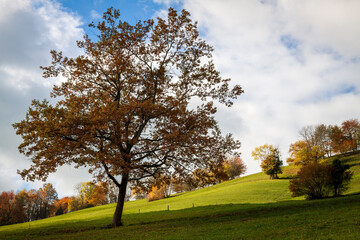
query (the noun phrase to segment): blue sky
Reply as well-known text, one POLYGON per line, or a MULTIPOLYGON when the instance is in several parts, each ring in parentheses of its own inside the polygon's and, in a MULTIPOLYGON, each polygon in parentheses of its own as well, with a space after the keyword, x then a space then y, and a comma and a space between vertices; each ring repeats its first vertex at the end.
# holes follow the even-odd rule
MULTIPOLYGON (((133 1, 117 0, 0 0, 0 129, 0 191, 9 190, 18 190, 23 187, 36 188, 41 186, 42 182, 26 183, 15 173, 17 169, 26 168, 30 163, 28 159, 18 153, 17 148, 21 140, 10 125, 24 118, 27 109, 33 99, 49 98, 51 87, 62 79, 43 79, 39 66, 50 64, 50 49, 62 50, 66 56, 76 56, 81 53, 75 44, 85 33, 92 34, 87 26, 92 21, 98 22, 104 11, 111 6, 120 9, 122 18, 130 23, 158 16, 164 16, 169 6, 179 9, 186 8, 191 14, 193 19, 198 21, 201 37, 214 46, 214 61, 222 76, 231 78, 234 84, 240 84, 246 92, 235 103, 232 108, 219 106, 216 118, 224 133, 231 133, 242 142, 241 152, 250 173, 260 172, 259 163, 251 159, 251 150, 266 143, 279 146, 283 161, 287 158, 289 145, 298 139, 298 131, 303 126, 319 124, 338 124, 347 119, 360 118, 360 19, 360 0, 305 0, 299 1, 269 0, 262 1, 234 0, 223 1, 215 0, 137 0, 133 1)), ((74 170, 72 166, 65 166, 49 177, 48 181, 53 183, 61 196, 73 194, 75 185, 82 181, 88 181, 92 179, 85 169, 74 170)))
POLYGON ((93 21, 97 21, 107 9, 111 6, 115 8, 120 9, 121 17, 130 23, 134 23, 140 20, 144 20, 153 17, 159 9, 162 4, 155 3, 150 0, 135 1, 123 0, 93 0, 95 1, 87 0, 60 0, 59 2, 67 11, 71 11, 81 16, 82 22, 85 24, 81 26, 86 29, 87 24, 93 21))

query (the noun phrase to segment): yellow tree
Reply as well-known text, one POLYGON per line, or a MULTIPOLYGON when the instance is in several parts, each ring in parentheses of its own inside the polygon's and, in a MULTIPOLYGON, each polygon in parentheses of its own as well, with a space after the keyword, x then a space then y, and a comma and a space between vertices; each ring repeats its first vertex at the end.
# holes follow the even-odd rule
POLYGON ((264 145, 257 147, 251 153, 254 160, 262 161, 260 165, 264 173, 270 176, 271 179, 278 178, 278 174, 283 172, 281 166, 282 168, 283 163, 280 159, 280 153, 278 148, 268 144, 264 144, 264 145))
POLYGON ((296 141, 296 142, 290 145, 289 150, 290 156, 287 160, 288 164, 301 165, 305 165, 310 163, 317 162, 322 158, 325 156, 326 152, 323 148, 321 148, 317 145, 311 147, 304 141, 296 141))
POLYGON ((19 147, 20 152, 31 158, 32 162, 31 168, 20 171, 22 177, 29 180, 39 179, 44 180, 61 165, 71 164, 77 167, 86 166, 98 181, 112 181, 119 189, 117 205, 112 222, 112 226, 121 226, 121 219, 126 191, 129 182, 135 185, 149 177, 168 175, 177 178, 185 177, 198 167, 207 168, 225 160, 226 155, 234 154, 241 144, 229 135, 223 137, 213 116, 216 112, 213 100, 228 106, 244 91, 237 85, 230 89, 230 79, 223 79, 214 66, 211 55, 213 48, 200 38, 196 23, 192 22, 187 11, 178 12, 170 7, 167 19, 148 20, 132 25, 120 19, 120 12, 111 8, 104 14, 102 23, 88 25, 98 34, 95 40, 85 36, 84 40, 78 42, 78 46, 85 53, 75 58, 64 57, 61 52, 52 51, 52 66, 42 67, 45 78, 62 76, 66 81, 54 87, 50 97, 59 99, 53 106, 48 100, 33 101, 24 120, 13 125, 23 140, 19 147), (196 104, 190 107, 189 102, 196 104))

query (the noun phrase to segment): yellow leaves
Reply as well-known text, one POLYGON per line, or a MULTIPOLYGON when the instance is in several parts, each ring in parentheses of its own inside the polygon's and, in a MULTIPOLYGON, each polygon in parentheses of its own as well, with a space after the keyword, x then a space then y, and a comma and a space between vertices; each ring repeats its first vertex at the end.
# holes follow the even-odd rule
POLYGON ((276 148, 273 145, 265 144, 264 145, 257 147, 251 152, 251 154, 254 159, 255 160, 262 161, 266 159, 268 155, 269 155, 274 152, 276 148))
POLYGON ((153 186, 152 185, 151 191, 148 193, 146 198, 148 202, 162 199, 165 197, 166 187, 164 186, 159 187, 153 186))
POLYGON ((265 144, 265 145, 257 147, 252 151, 252 155, 255 160, 259 160, 261 161, 261 165, 260 165, 264 173, 271 176, 270 177, 271 179, 276 178, 278 173, 282 173, 282 169, 281 168, 283 164, 283 163, 280 159, 280 153, 278 147, 274 147, 273 145, 265 144))
POLYGON ((312 162, 316 162, 320 159, 324 157, 326 153, 323 149, 316 145, 311 147, 306 143, 308 142, 303 141, 299 140, 301 141, 296 141, 295 143, 291 144, 289 148, 290 158, 287 159, 287 162, 296 165, 305 165, 312 162))

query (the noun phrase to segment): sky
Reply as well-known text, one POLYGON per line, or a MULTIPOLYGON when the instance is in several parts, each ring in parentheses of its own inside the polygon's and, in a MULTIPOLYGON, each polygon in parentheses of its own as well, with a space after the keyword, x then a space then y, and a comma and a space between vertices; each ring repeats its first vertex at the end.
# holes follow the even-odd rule
MULTIPOLYGON (((40 188, 43 182, 26 182, 16 173, 17 169, 29 168, 31 161, 17 151, 17 147, 22 141, 10 124, 23 120, 32 99, 48 98, 53 85, 60 80, 43 79, 39 66, 46 66, 50 64, 50 49, 61 50, 66 56, 73 57, 82 54, 76 46, 76 40, 81 40, 84 34, 95 35, 86 25, 99 21, 104 11, 111 6, 119 9, 123 20, 133 23, 138 21, 165 15, 169 6, 190 11, 193 20, 198 22, 201 37, 214 47, 214 61, 223 78, 231 78, 233 84, 240 84, 245 90, 231 108, 219 106, 216 118, 224 134, 231 133, 242 143, 240 151, 248 169, 248 174, 261 171, 259 163, 251 158, 251 151, 256 147, 266 143, 278 146, 283 160, 287 161, 289 145, 299 139, 298 132, 303 126, 321 124, 340 124, 345 120, 360 117, 360 13, 360 1, 356 0, 261 0, 257 1, 239 0, 92 0, 0 0, 0 192, 11 190, 17 191, 23 188, 40 188)), ((77 183, 92 180, 86 169, 75 169, 71 166, 63 166, 48 178, 48 182, 53 183, 60 197, 74 194, 74 187, 77 183)))

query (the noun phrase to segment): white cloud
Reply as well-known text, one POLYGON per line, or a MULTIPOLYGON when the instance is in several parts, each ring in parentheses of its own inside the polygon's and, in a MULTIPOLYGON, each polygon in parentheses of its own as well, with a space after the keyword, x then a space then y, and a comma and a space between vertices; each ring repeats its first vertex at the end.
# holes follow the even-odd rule
POLYGON ((102 18, 101 17, 101 16, 97 11, 93 10, 91 10, 90 14, 92 19, 94 20, 102 18))
POLYGON ((166 4, 164 5, 168 6, 172 4, 177 4, 181 1, 179 0, 154 0, 155 3, 160 4, 166 4))
POLYGON ((360 39, 360 15, 356 13, 360 7, 360 1, 312 1, 289 1, 283 0, 275 1, 218 1, 184 0, 183 5, 199 23, 202 36, 215 48, 214 57, 218 68, 224 77, 231 77, 233 82, 244 86, 245 94, 229 109, 219 108, 217 119, 225 132, 231 132, 242 141, 242 149, 243 157, 249 166, 249 172, 259 171, 258 163, 251 159, 251 152, 255 147, 266 143, 279 145, 285 161, 289 144, 297 139, 299 130, 302 126, 321 123, 332 124, 339 124, 344 120, 351 118, 359 118, 360 92, 360 47, 358 43, 360 39))
MULTIPOLYGON (((43 183, 25 183, 16 172, 17 169, 23 169, 30 165, 30 161, 18 153, 17 148, 21 141, 19 137, 15 135, 15 131, 10 124, 23 119, 32 99, 48 98, 52 86, 56 80, 43 79, 39 66, 46 66, 50 64, 50 49, 62 50, 66 56, 79 54, 75 41, 82 38, 83 30, 79 27, 81 23, 79 18, 63 10, 58 3, 48 0, 1 0, 0 5, 0 30, 1 34, 0 43, 0 109, 2 113, 0 117, 0 131, 2 135, 0 139, 0 192, 6 190, 17 190, 22 187, 37 188, 43 183)), ((67 180, 62 187, 61 193, 71 193, 74 185, 80 178, 85 179, 87 175, 82 171, 73 171, 73 177, 67 176, 67 180)), ((50 179, 56 185, 57 180, 62 179, 61 174, 54 174, 50 179)))
MULTIPOLYGON (((218 1, 214 0, 184 0, 183 5, 199 23, 201 34, 215 49, 214 56, 217 65, 223 76, 232 78, 234 83, 242 85, 246 93, 238 99, 232 108, 220 107, 217 116, 220 125, 225 133, 233 133, 242 143, 241 151, 251 173, 259 170, 259 164, 252 159, 250 153, 255 147, 266 143, 279 145, 285 160, 289 144, 297 139, 299 129, 305 125, 322 123, 329 124, 340 124, 343 120, 360 117, 360 45, 358 44, 360 36, 360 15, 356 13, 360 7, 360 2, 355 0, 304 1, 270 0, 257 1, 239 0, 218 1)), ((66 11, 57 3, 51 0, 0 0, 0 7, 0 100, 0 131, 2 135, 0 139, 0 191, 20 188, 24 183, 16 173, 16 169, 26 168, 30 163, 15 148, 21 142, 10 125, 24 118, 25 113, 32 99, 48 98, 54 80, 46 80, 41 77, 40 65, 48 65, 50 60, 49 49, 62 50, 66 56, 78 55, 79 51, 75 45, 75 40, 82 38, 81 20, 76 16, 66 11)), ((90 176, 85 169, 75 170, 70 166, 65 166, 49 177, 49 181, 53 182, 60 195, 72 194, 74 185, 81 181, 90 180, 90 176)), ((180 1, 162 0, 153 1, 166 6, 177 5, 180 1)), ((167 10, 159 9, 154 16, 166 16, 167 10)), ((43 184, 38 182, 27 186, 37 188, 43 184)), ((93 17, 97 17, 97 12, 93 12, 93 17)))

